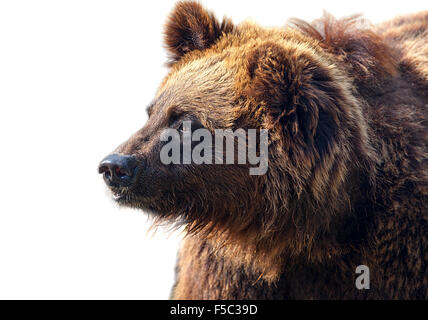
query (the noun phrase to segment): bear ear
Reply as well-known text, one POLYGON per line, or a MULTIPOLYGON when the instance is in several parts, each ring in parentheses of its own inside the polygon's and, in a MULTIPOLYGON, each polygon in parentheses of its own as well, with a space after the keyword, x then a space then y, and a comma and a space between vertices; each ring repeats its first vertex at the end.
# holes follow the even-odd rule
POLYGON ((169 17, 165 27, 165 43, 173 63, 179 60, 182 56, 191 51, 196 50, 203 50, 211 46, 221 37, 223 33, 228 33, 232 31, 234 27, 230 20, 225 18, 221 23, 216 19, 212 13, 206 11, 199 3, 192 1, 178 2, 169 17))
POLYGON ((281 125, 286 139, 305 147, 315 147, 319 153, 328 152, 337 133, 342 115, 340 111, 341 105, 347 101, 345 85, 337 79, 331 67, 322 65, 316 60, 307 54, 297 52, 297 49, 287 48, 275 43, 265 43, 251 52, 248 58, 248 66, 249 84, 245 94, 253 98, 266 108, 272 126, 281 125))

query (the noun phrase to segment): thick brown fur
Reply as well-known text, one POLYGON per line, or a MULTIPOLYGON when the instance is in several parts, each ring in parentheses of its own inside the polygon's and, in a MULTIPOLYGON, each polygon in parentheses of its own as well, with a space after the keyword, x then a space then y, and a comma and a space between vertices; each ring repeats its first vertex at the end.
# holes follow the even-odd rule
POLYGON ((170 72, 161 85, 149 109, 150 118, 145 126, 115 151, 138 157, 145 168, 136 187, 116 190, 122 204, 151 211, 158 223, 166 221, 185 228, 186 233, 177 264, 177 280, 171 297, 177 299, 428 299, 428 130, 428 12, 407 16, 373 27, 358 16, 338 20, 328 14, 310 24, 296 19, 284 28, 263 28, 249 21, 235 26, 228 18, 220 22, 196 2, 179 2, 168 19, 165 32, 165 42, 171 57, 170 72), (159 158, 161 130, 168 127, 178 128, 182 119, 190 119, 199 126, 213 131, 218 128, 256 128, 269 130, 269 167, 266 175, 250 176, 246 165, 161 165, 159 158), (355 268, 363 264, 370 268, 370 290, 360 290, 355 287, 355 268))

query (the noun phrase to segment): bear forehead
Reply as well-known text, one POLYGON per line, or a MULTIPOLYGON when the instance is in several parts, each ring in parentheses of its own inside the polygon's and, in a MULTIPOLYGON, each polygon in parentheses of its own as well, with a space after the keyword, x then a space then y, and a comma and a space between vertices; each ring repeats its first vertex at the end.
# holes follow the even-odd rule
POLYGON ((191 113, 201 118, 209 118, 209 113, 226 112, 230 108, 235 100, 235 94, 234 87, 236 72, 231 68, 226 67, 224 59, 221 55, 214 55, 193 60, 187 63, 180 68, 171 72, 160 87, 155 97, 154 102, 156 113, 169 114, 174 112, 179 113, 191 113))

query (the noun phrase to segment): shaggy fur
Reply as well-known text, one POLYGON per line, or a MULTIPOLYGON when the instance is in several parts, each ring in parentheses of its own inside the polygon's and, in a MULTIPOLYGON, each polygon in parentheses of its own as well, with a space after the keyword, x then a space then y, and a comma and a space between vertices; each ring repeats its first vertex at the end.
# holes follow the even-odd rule
POLYGON ((428 299, 428 293, 428 167, 428 133, 427 129, 428 77, 428 12, 402 17, 378 26, 371 26, 358 16, 337 20, 328 14, 311 24, 293 19, 288 27, 269 29, 247 22, 235 26, 228 18, 221 22, 195 2, 179 2, 168 19, 165 32, 165 42, 171 58, 169 73, 161 85, 149 109, 149 123, 115 151, 138 156, 142 169, 136 186, 112 190, 121 204, 144 209, 152 213, 158 223, 167 221, 177 226, 184 225, 187 233, 181 248, 177 265, 177 280, 171 297, 178 299, 428 299), (269 128, 269 170, 264 176, 249 176, 248 165, 164 165, 160 163, 159 152, 164 143, 159 140, 161 131, 167 127, 179 128, 183 120, 191 120, 193 128, 204 127, 212 131, 217 128, 269 128), (363 264, 370 268, 370 290, 359 290, 355 287, 356 267, 363 264))

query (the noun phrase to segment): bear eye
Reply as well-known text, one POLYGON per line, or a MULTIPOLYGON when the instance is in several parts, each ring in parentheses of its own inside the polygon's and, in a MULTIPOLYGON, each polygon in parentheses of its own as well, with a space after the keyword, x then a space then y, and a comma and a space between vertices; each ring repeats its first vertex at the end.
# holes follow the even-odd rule
POLYGON ((181 133, 190 133, 198 129, 203 128, 203 125, 198 121, 194 119, 188 118, 180 118, 173 120, 170 125, 170 128, 177 128, 177 130, 181 133), (186 125, 183 124, 186 122, 186 125))
MULTIPOLYGON (((189 126, 185 126, 184 127, 183 122, 181 122, 179 127, 178 130, 182 133, 190 132, 192 128, 187 127, 189 126)), ((190 123, 193 124, 193 122, 190 123)), ((189 121, 191 120, 186 120, 189 121)))
POLYGON ((174 112, 172 112, 169 117, 168 122, 168 127, 177 129, 180 133, 183 133, 189 131, 193 131, 200 128, 203 128, 203 126, 198 119, 194 116, 193 115, 174 112), (191 124, 184 125, 185 122, 191 124))

